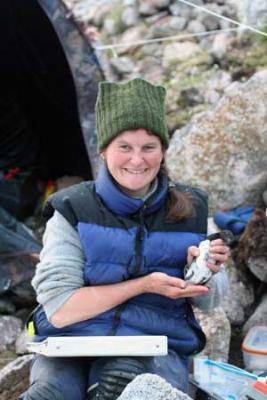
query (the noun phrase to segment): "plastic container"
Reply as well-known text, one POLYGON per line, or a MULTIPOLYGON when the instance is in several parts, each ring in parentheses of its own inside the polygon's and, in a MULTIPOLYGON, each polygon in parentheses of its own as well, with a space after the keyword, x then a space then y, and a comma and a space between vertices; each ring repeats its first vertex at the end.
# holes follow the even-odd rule
POLYGON ((229 400, 240 400, 246 388, 257 380, 257 376, 235 366, 227 363, 212 360, 202 357, 194 357, 194 379, 199 385, 199 387, 203 389, 211 395, 217 395, 220 399, 229 400))
POLYGON ((267 326, 255 326, 249 330, 243 342, 242 347, 244 363, 245 367, 250 371, 267 371, 267 326))

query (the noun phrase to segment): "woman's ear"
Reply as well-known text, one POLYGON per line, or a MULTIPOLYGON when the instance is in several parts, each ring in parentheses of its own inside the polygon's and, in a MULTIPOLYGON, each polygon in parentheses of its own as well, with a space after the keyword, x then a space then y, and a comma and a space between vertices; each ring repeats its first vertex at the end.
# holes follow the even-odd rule
POLYGON ((104 162, 106 158, 105 157, 105 153, 103 150, 100 154, 101 159, 102 159, 104 162))

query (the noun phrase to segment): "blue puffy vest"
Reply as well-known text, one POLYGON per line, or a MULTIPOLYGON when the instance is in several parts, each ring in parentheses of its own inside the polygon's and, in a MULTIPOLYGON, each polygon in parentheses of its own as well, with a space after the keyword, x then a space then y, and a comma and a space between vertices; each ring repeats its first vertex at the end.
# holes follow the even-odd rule
MULTIPOLYGON (((104 166, 96 181, 82 183, 57 193, 51 198, 46 209, 49 214, 56 209, 77 229, 85 255, 84 279, 86 285, 96 285, 109 284, 131 279, 159 271, 175 277, 183 278, 183 270, 186 263, 187 250, 189 246, 198 244, 206 236, 207 212, 207 197, 202 191, 178 186, 179 190, 189 190, 193 196, 196 212, 192 218, 174 223, 166 223, 164 219, 166 212, 166 199, 169 182, 165 176, 160 176, 157 191, 146 201, 132 198, 121 192, 104 166)), ((137 296, 118 306, 93 318, 58 329, 52 326, 47 319, 43 308, 39 308, 34 319, 37 332, 36 340, 41 340, 48 336, 64 335, 93 336, 120 335, 167 335, 169 348, 173 348, 181 354, 188 355, 200 351, 205 344, 205 337, 195 318, 188 299, 173 300, 160 295, 150 293, 137 296)))

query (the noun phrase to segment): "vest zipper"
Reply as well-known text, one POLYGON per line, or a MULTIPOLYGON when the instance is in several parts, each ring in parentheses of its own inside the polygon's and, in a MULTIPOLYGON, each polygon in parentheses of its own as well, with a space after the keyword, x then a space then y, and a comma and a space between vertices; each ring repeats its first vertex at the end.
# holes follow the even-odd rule
MULTIPOLYGON (((131 277, 134 277, 139 275, 141 269, 142 257, 142 242, 144 235, 144 211, 146 207, 147 206, 143 205, 139 212, 139 222, 136 235, 135 246, 136 257, 135 258, 136 263, 134 271, 131 277)), ((121 315, 127 304, 127 302, 125 302, 117 307, 114 317, 113 323, 111 329, 109 333, 110 337, 116 335, 116 332, 120 322, 121 315)))
POLYGON ((147 206, 143 205, 139 212, 139 224, 137 229, 135 245, 135 255, 136 253, 135 262, 135 267, 134 271, 132 275, 135 276, 139 276, 141 268, 142 260, 142 243, 144 235, 144 211, 146 207, 147 206))

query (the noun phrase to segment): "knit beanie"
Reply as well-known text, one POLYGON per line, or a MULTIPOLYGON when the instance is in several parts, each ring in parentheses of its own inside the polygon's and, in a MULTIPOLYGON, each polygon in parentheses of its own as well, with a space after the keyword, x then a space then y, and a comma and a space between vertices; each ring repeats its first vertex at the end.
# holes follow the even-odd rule
POLYGON ((164 102, 166 90, 163 86, 156 86, 147 81, 140 78, 137 78, 130 81, 122 83, 110 82, 100 82, 98 95, 96 105, 96 119, 98 142, 98 147, 101 152, 117 135, 126 130, 145 129, 158 136, 162 140, 163 145, 167 147, 169 143, 169 138, 165 118, 164 102))

